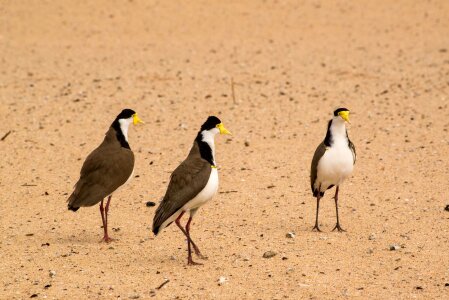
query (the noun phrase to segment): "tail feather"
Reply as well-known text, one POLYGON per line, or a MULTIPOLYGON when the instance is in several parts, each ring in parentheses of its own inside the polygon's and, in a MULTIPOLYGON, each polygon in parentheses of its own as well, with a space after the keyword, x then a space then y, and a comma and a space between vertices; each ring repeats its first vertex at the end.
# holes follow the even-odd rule
MULTIPOLYGON (((68 210, 70 210, 74 212, 75 212, 81 207, 76 207, 72 204, 74 203, 76 198, 75 191, 70 195, 70 196, 67 201, 68 203, 68 210)), ((75 187, 76 189, 76 184, 75 187)))
POLYGON ((153 227, 152 230, 155 236, 159 233, 159 230, 160 226, 156 226, 158 227, 153 227))
POLYGON ((74 212, 76 212, 79 208, 80 207, 75 207, 69 204, 68 206, 68 210, 70 210, 74 212))

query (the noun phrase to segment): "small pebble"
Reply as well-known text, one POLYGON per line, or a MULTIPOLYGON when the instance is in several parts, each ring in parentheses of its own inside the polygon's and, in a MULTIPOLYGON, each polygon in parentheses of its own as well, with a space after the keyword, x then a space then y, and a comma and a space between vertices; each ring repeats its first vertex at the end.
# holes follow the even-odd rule
POLYGON ((223 285, 226 283, 227 283, 228 279, 226 277, 222 276, 220 276, 218 280, 218 285, 222 286, 223 285))
POLYGON ((156 205, 156 203, 151 201, 148 201, 146 204, 147 207, 152 207, 156 205))
POLYGON ((263 258, 271 258, 277 255, 278 254, 274 251, 267 251, 263 254, 263 258))
POLYGON ((446 206, 444 210, 449 212, 449 204, 447 205, 446 206))
POLYGON ((288 232, 286 235, 287 238, 293 238, 291 239, 295 238, 295 233, 291 232, 288 232))
POLYGON ((242 256, 242 260, 245 261, 249 261, 250 259, 250 257, 248 256, 242 256))
POLYGON ((376 235, 373 233, 369 235, 368 239, 371 240, 375 240, 376 239, 376 235))
POLYGON ((49 276, 53 278, 54 277, 56 276, 56 271, 50 270, 49 272, 49 276))
POLYGON ((129 299, 139 299, 140 297, 140 295, 138 294, 133 294, 129 296, 129 299))
POLYGON ((401 249, 401 246, 396 244, 393 244, 389 246, 389 250, 392 251, 398 250, 401 249))

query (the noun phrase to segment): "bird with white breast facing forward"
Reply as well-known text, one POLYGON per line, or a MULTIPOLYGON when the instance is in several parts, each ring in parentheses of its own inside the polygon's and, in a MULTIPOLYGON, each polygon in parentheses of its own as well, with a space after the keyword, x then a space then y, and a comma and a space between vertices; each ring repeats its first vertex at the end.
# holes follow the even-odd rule
POLYGON ((321 231, 318 222, 318 217, 320 200, 324 195, 325 191, 335 186, 336 188, 334 199, 335 199, 336 213, 337 222, 333 230, 337 230, 340 232, 344 231, 341 227, 339 222, 338 205, 338 199, 339 187, 346 178, 352 173, 356 158, 355 146, 350 140, 347 133, 346 122, 349 122, 349 110, 345 108, 338 108, 333 112, 333 117, 328 123, 328 129, 324 141, 317 147, 312 160, 310 177, 313 196, 317 198, 316 215, 316 221, 313 230, 321 231))
POLYGON ((195 265, 200 264, 193 261, 192 256, 192 248, 197 256, 201 258, 205 258, 201 253, 198 247, 193 241, 190 235, 190 225, 193 217, 199 208, 213 198, 218 189, 218 172, 215 157, 215 149, 214 138, 216 134, 231 134, 224 126, 218 118, 214 116, 210 116, 202 126, 195 139, 192 147, 188 156, 174 171, 171 175, 169 184, 165 195, 156 211, 153 221, 152 231, 156 235, 173 222, 178 226, 187 239, 188 257, 188 265, 195 265), (185 212, 189 212, 190 216, 184 229, 180 223, 181 219, 185 212))
POLYGON ((75 212, 81 207, 88 207, 100 203, 100 211, 102 219, 104 234, 104 238, 100 241, 108 242, 112 241, 108 234, 108 215, 109 207, 113 192, 123 185, 131 178, 134 168, 134 155, 130 148, 128 141, 128 129, 130 124, 134 124, 143 123, 134 111, 130 109, 124 109, 115 119, 106 133, 103 142, 94 150, 89 154, 82 166, 79 179, 74 188, 73 192, 68 199, 68 209, 75 212), (105 197, 109 197, 105 207, 102 205, 105 197))

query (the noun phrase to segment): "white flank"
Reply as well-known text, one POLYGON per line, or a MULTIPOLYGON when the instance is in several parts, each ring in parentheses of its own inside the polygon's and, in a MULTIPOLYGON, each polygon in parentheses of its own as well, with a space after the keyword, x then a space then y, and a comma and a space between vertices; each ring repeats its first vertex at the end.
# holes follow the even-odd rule
POLYGON ((213 198, 213 197, 216 193, 218 189, 219 183, 218 173, 217 168, 211 168, 211 173, 208 181, 206 185, 200 193, 194 198, 184 205, 182 209, 185 211, 187 211, 198 208, 206 203, 213 198))
POLYGON ((211 200, 216 193, 218 189, 219 181, 218 176, 218 172, 216 168, 212 168, 210 176, 208 181, 206 185, 200 193, 191 200, 185 204, 182 208, 177 211, 160 226, 159 231, 160 232, 169 224, 175 221, 183 211, 185 212, 194 209, 198 208, 206 203, 211 200))

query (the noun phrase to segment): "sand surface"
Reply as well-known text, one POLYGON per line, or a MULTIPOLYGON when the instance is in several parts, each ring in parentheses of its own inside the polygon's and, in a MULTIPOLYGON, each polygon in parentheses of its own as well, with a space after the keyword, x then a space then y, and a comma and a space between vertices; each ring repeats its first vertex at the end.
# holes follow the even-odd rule
POLYGON ((12 131, 0 144, 0 299, 139 299, 299 299, 370 298, 377 299, 449 298, 449 212, 443 209, 449 202, 449 1, 105 1, 4 1, 0 2, 0 136, 12 131), (171 171, 185 158, 200 126, 210 114, 218 115, 234 136, 217 136, 216 147, 220 178, 219 194, 196 214, 191 235, 209 259, 201 267, 186 267, 186 243, 180 231, 172 225, 155 238, 150 230, 155 209, 144 206, 148 200, 157 201, 164 195, 171 171), (113 196, 110 214, 111 235, 119 240, 109 244, 98 243, 103 234, 98 206, 80 209, 76 214, 67 210, 65 202, 74 185, 85 157, 99 144, 113 119, 125 107, 133 108, 147 124, 130 128, 130 144, 136 155, 135 179, 113 196), (326 194, 320 210, 321 233, 312 232, 316 204, 309 187, 309 165, 316 146, 324 138, 327 121, 335 107, 346 106, 352 111, 349 134, 357 148, 358 158, 353 176, 341 186, 340 217, 345 233, 330 232, 336 222, 332 190, 326 194), (261 257, 268 250, 278 254, 270 259, 261 257), (223 286, 217 285, 221 275, 228 280, 223 286), (388 250, 393 243, 401 247, 395 251, 388 250), (286 238, 287 232, 295 232, 295 238, 286 238), (170 282, 157 289, 167 278, 170 282))

